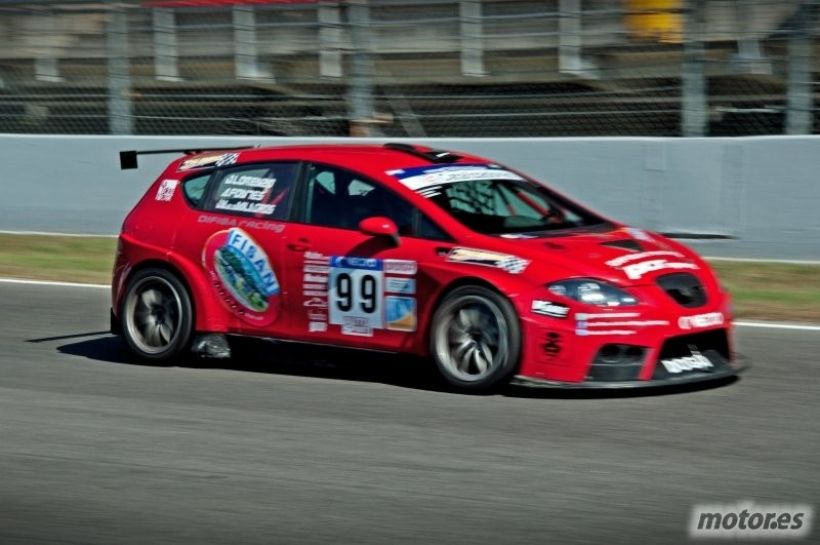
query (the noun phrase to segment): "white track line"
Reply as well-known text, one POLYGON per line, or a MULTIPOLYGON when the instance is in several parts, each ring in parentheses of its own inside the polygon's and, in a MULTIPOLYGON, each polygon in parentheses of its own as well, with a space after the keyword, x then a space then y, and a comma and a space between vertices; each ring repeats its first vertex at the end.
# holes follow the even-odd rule
POLYGON ((782 264, 805 265, 820 266, 820 260, 802 260, 780 259, 748 258, 729 257, 709 256, 703 256, 706 261, 725 262, 749 263, 768 264, 782 264))
POLYGON ((0 234, 7 235, 22 235, 66 237, 91 238, 117 238, 119 235, 105 234, 72 233, 56 232, 34 231, 6 230, 0 230, 0 234))
POLYGON ((0 277, 0 283, 31 285, 51 286, 100 289, 110 289, 112 285, 108 284, 81 283, 73 282, 52 281, 11 278, 4 278, 0 277))
POLYGON ((736 321, 733 325, 741 327, 763 328, 774 329, 795 330, 808 331, 820 331, 820 325, 789 323, 770 322, 762 321, 736 321))

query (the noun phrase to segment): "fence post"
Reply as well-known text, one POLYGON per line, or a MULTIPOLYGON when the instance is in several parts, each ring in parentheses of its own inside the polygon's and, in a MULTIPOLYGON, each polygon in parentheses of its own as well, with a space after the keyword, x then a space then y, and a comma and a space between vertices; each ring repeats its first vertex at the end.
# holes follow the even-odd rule
POLYGON ((350 125, 350 133, 354 136, 372 136, 379 132, 373 125, 374 117, 373 79, 373 66, 370 54, 370 45, 371 36, 369 30, 370 21, 369 4, 368 0, 348 0, 348 20, 352 50, 348 94, 348 113, 350 125))
POLYGON ((111 134, 133 134, 133 122, 131 98, 131 83, 128 50, 128 27, 127 14, 123 7, 115 4, 109 8, 106 35, 108 78, 108 104, 109 130, 111 134))
POLYGON ((49 9, 44 12, 43 15, 37 17, 36 21, 40 23, 37 30, 42 38, 47 44, 36 57, 34 61, 34 69, 35 79, 48 82, 58 82, 62 81, 59 71, 59 62, 57 56, 57 45, 58 37, 55 13, 49 9))
POLYGON ((482 4, 481 0, 460 0, 459 4, 460 20, 461 64, 462 75, 480 77, 486 75, 484 64, 483 39, 482 4))
POLYGON ((788 42, 788 68, 786 130, 787 134, 811 134, 813 127, 813 98, 811 70, 811 24, 814 18, 814 2, 810 0, 802 0, 788 42))
POLYGON ((234 42, 235 76, 241 79, 260 79, 273 80, 273 72, 261 68, 258 58, 258 54, 255 11, 252 5, 238 5, 233 5, 232 12, 234 32, 233 37, 234 42))
POLYGON ((319 68, 320 76, 325 77, 338 78, 343 77, 341 47, 341 23, 340 10, 336 0, 331 1, 323 0, 318 7, 319 33, 319 68))
POLYGON ((702 136, 706 133, 707 108, 704 68, 705 58, 701 20, 703 0, 687 0, 684 9, 684 56, 682 69, 681 131, 683 136, 702 136))
POLYGON ((559 5, 559 72, 580 75, 584 72, 582 60, 581 7, 581 0, 560 0, 559 5))
POLYGON ((179 81, 178 60, 178 47, 176 29, 175 12, 170 8, 154 8, 152 12, 155 77, 160 80, 179 81))

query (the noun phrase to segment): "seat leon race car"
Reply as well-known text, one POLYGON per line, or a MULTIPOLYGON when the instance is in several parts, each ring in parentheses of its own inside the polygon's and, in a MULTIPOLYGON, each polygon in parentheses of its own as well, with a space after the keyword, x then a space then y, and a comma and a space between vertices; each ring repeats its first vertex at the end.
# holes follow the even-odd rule
MULTIPOLYGON (((410 354, 431 358, 450 385, 462 390, 486 390, 512 380, 532 385, 574 387, 625 387, 683 383, 728 377, 741 370, 732 350, 730 299, 707 264, 692 251, 673 240, 605 218, 524 174, 480 157, 404 144, 299 146, 190 151, 171 162, 125 219, 119 241, 113 279, 112 330, 122 334, 129 348, 144 361, 167 362, 188 349, 222 356, 229 352, 228 336, 235 335, 410 354)), ((155 152, 120 152, 122 168, 136 168, 138 154, 155 152)))

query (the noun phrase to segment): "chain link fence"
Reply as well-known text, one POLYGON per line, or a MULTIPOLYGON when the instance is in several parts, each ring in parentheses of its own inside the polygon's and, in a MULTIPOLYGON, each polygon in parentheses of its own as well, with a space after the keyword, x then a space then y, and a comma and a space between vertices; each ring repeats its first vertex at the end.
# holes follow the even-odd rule
POLYGON ((817 0, 344 0, 214 0, 94 2, 0 1, 0 133, 338 136, 353 135, 478 137, 482 136, 705 135, 807 134, 820 131, 817 104, 817 0))

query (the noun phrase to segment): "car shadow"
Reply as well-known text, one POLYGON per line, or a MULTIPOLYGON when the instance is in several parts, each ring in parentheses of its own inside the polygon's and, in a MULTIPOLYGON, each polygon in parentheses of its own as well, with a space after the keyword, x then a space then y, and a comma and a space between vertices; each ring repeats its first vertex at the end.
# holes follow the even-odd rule
MULTIPOLYGON (((381 383, 406 388, 434 391, 447 391, 447 387, 429 363, 418 358, 389 353, 369 352, 327 347, 318 347, 253 339, 231 339, 232 357, 225 359, 216 359, 189 354, 161 366, 209 369, 222 369, 239 371, 322 378, 348 381, 381 383)), ((104 335, 56 346, 60 353, 106 363, 145 366, 157 366, 152 363, 135 358, 128 349, 121 337, 110 335, 104 335)), ((70 337, 82 337, 87 336, 79 334, 70 337)))
MULTIPOLYGON (((216 359, 190 355, 178 359, 165 366, 208 369, 221 369, 272 374, 321 378, 346 381, 380 383, 403 388, 458 394, 441 379, 432 362, 411 356, 328 347, 321 347, 253 339, 231 339, 232 355, 229 359, 216 359)), ((723 387, 738 381, 738 376, 710 382, 648 388, 601 390, 541 388, 507 384, 494 394, 518 398, 545 399, 601 399, 675 395, 723 387)), ((138 360, 130 353, 121 337, 93 332, 48 339, 32 339, 27 342, 42 342, 65 339, 86 338, 82 340, 61 345, 56 348, 60 353, 112 364, 154 366, 154 364, 138 360)))

